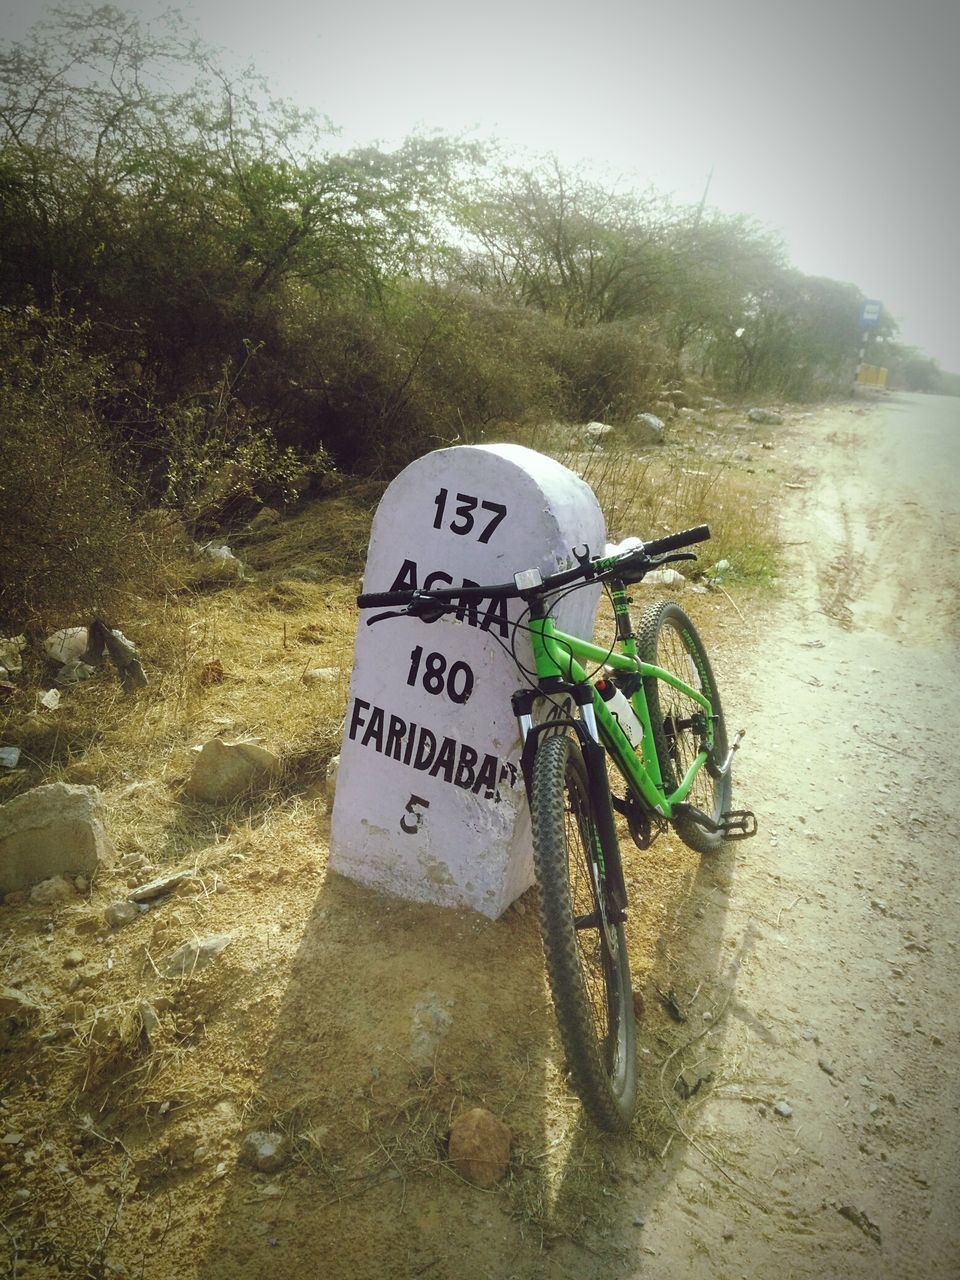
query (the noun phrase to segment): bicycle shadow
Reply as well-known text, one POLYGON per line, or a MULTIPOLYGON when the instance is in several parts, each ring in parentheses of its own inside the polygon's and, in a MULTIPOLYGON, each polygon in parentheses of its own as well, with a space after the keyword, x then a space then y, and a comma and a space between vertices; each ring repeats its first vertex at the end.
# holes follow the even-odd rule
MULTIPOLYGON (((570 1132, 564 1164, 556 1175, 552 1217, 557 1225, 582 1221, 582 1241, 592 1256, 603 1255, 605 1264, 595 1272, 606 1277, 635 1276, 644 1256, 642 1228, 659 1198, 668 1193, 690 1153, 683 1106, 693 1096, 707 1097, 722 1064, 727 1013, 734 996, 742 944, 726 936, 728 902, 737 863, 737 845, 728 845, 717 855, 686 857, 687 874, 675 880, 671 891, 648 884, 647 899, 655 904, 661 927, 653 943, 640 952, 631 944, 634 989, 638 996, 638 1114, 630 1135, 619 1140, 600 1133, 580 1114, 570 1132), (605 1211, 592 1221, 583 1221, 584 1205, 597 1204, 597 1185, 605 1211)), ((626 854, 627 871, 636 876, 648 854, 635 852, 626 854)))

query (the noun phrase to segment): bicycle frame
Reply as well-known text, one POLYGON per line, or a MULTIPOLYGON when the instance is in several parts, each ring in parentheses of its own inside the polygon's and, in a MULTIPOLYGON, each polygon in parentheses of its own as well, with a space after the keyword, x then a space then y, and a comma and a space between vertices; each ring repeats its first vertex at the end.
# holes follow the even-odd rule
MULTIPOLYGON (((592 708, 599 739, 629 787, 645 806, 669 820, 674 815, 674 807, 685 800, 699 771, 706 763, 713 738, 712 706, 704 694, 663 669, 640 660, 636 655, 636 644, 632 634, 618 627, 623 652, 602 647, 558 630, 550 616, 537 617, 534 608, 529 624, 538 684, 550 683, 558 679, 573 685, 588 685, 592 691, 592 708), (643 730, 642 746, 639 753, 621 729, 587 675, 585 664, 603 665, 612 670, 663 680, 700 706, 705 712, 707 750, 700 751, 675 790, 667 795, 654 743, 651 719, 642 684, 629 699, 643 730)), ((613 593, 616 608, 619 595, 625 608, 625 594, 615 589, 613 593)), ((589 732, 589 717, 584 717, 589 732)))

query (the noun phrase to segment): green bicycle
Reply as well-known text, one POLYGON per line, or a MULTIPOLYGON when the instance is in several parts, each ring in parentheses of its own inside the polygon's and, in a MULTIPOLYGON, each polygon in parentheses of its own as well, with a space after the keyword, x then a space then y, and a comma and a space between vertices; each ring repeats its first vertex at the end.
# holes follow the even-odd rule
POLYGON ((692 622, 677 604, 665 600, 647 607, 634 631, 625 589, 662 564, 696 557, 681 549, 711 537, 706 525, 645 543, 635 539, 599 559, 575 550, 576 567, 544 578, 539 569, 517 572, 512 583, 361 594, 358 607, 395 609, 368 620, 411 615, 430 622, 472 600, 522 600, 527 608, 513 629, 530 633, 535 671, 527 672, 511 647, 519 669, 534 682, 512 695, 523 747, 520 761, 531 812, 534 859, 546 967, 571 1081, 591 1119, 603 1130, 626 1131, 633 1120, 637 1089, 634 1006, 624 928, 628 901, 614 814, 623 815, 635 844, 644 849, 668 823, 693 850, 710 854, 726 839, 743 839, 757 832, 752 812, 730 809, 732 759, 744 733, 729 743, 718 691, 707 654, 692 622), (610 649, 560 631, 555 625, 548 599, 592 582, 605 585, 613 607, 617 637, 610 649), (608 756, 622 781, 623 796, 612 792, 607 767, 608 756))

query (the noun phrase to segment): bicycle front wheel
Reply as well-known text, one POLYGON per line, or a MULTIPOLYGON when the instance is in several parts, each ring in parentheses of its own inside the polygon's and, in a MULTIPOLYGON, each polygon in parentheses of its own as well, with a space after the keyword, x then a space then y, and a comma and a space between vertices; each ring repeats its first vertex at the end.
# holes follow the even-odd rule
MULTIPOLYGON (((719 767, 725 760, 728 749, 725 722, 711 666, 697 631, 686 613, 672 601, 662 601, 643 611, 638 632, 638 649, 641 660, 656 665, 703 694, 711 702, 712 744, 706 764, 698 771, 686 800, 716 823, 730 806, 731 784, 730 771, 720 776, 719 767)), ((644 690, 651 718, 654 742, 664 784, 669 793, 677 788, 694 762, 707 735, 706 713, 696 702, 662 680, 651 677, 644 680, 644 690)), ((673 825, 683 841, 696 852, 707 853, 717 850, 723 837, 688 818, 678 816, 673 825)))
POLYGON ((636 1103, 636 1036, 628 957, 622 924, 611 924, 603 868, 603 861, 590 800, 586 769, 580 747, 570 736, 560 735, 542 739, 534 761, 531 794, 534 859, 539 892, 541 932, 549 981, 571 1081, 592 1121, 603 1130, 622 1133, 630 1128, 636 1103))

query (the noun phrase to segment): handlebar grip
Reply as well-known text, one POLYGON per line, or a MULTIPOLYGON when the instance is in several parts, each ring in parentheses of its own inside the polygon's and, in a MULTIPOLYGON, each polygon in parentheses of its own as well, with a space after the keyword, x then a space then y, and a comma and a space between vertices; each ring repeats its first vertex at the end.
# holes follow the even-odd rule
POLYGON ((676 550, 697 543, 709 540, 711 536, 709 525, 700 525, 693 528, 644 543, 643 550, 646 555, 657 555, 676 550))
POLYGON ((383 607, 403 606, 410 603, 414 593, 410 590, 362 594, 357 597, 357 604, 360 609, 383 607))

